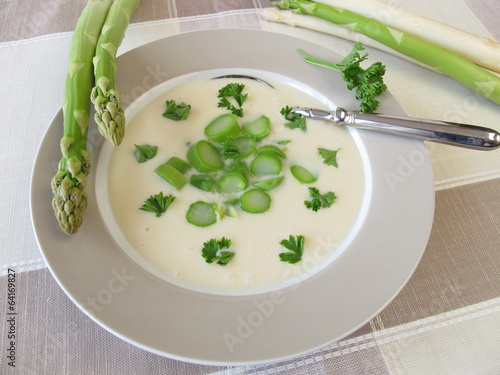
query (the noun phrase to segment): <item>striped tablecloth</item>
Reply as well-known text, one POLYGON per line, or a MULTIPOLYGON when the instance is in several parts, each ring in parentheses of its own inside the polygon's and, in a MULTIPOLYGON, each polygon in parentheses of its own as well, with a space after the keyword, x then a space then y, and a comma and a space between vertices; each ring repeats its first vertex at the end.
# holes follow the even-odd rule
MULTIPOLYGON (((250 367, 216 367, 181 362, 146 352, 117 338, 92 321, 75 306, 56 283, 42 258, 32 228, 29 206, 30 177, 38 146, 55 113, 60 110, 71 32, 86 1, 43 0, 0 0, 0 318, 0 373, 39 374, 380 374, 500 374, 500 151, 482 152, 434 144, 427 144, 434 171, 436 198, 435 218, 430 239, 421 263, 403 290, 379 315, 353 334, 318 351, 283 362, 250 367), (15 271, 15 299, 17 315, 14 325, 8 314, 9 301, 8 286, 15 271)), ((214 28, 240 28, 269 30, 306 39, 336 51, 347 51, 353 43, 307 30, 266 22, 260 16, 261 8, 269 6, 265 0, 143 0, 133 17, 119 54, 151 41, 186 31, 214 28)), ((410 116, 479 124, 500 130, 500 107, 477 96, 451 79, 379 51, 370 50, 370 54, 387 63, 386 79, 389 89, 410 116)), ((423 1, 397 0, 393 4, 487 37, 500 41, 500 3, 496 0, 457 0, 423 1)))

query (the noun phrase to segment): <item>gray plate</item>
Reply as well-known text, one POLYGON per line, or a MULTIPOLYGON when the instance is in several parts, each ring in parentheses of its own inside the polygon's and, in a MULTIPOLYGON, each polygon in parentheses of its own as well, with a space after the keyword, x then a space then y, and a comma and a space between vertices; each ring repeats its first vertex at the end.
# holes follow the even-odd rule
MULTIPOLYGON (((367 184, 371 198, 364 222, 356 237, 340 257, 320 273, 294 286, 271 293, 251 296, 219 296, 192 292, 166 283, 151 276, 129 260, 111 241, 99 216, 95 201, 93 173, 89 179, 89 203, 84 222, 78 233, 72 236, 64 235, 59 229, 52 213, 50 183, 60 157, 59 141, 62 133, 62 112, 58 111, 40 146, 32 175, 31 200, 32 220, 39 246, 51 272, 61 287, 77 306, 97 323, 115 335, 145 350, 175 359, 202 364, 237 365, 256 364, 282 360, 320 348, 349 334, 365 324, 388 304, 404 286, 416 267, 423 253, 430 233, 434 210, 434 195, 432 171, 423 142, 365 131, 354 131, 366 152, 365 163, 371 177, 367 184)), ((281 74, 302 82, 330 98, 335 104, 354 109, 359 107, 337 73, 304 63, 296 50, 300 48, 318 57, 334 61, 343 58, 324 48, 301 39, 264 31, 216 29, 180 34, 150 43, 124 54, 119 58, 117 84, 126 103, 130 103, 145 92, 165 80, 189 73, 211 69, 237 68, 256 69, 281 74)), ((388 92, 383 98, 380 112, 403 116, 403 110, 388 92)), ((89 135, 89 147, 95 159, 100 146, 97 131, 92 123, 89 135)))

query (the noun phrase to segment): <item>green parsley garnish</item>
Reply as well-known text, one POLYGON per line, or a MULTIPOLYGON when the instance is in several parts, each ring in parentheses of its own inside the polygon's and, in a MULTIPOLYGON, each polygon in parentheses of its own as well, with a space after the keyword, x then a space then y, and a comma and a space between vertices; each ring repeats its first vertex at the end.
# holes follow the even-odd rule
POLYGON ((156 155, 158 148, 157 146, 151 146, 146 144, 142 145, 140 145, 134 144, 135 148, 136 148, 135 155, 137 162, 142 163, 146 162, 147 160, 151 159, 156 155))
POLYGON ((206 263, 211 263, 215 261, 218 264, 223 266, 227 265, 234 255, 234 252, 227 251, 222 249, 231 247, 231 240, 227 239, 223 237, 221 240, 212 239, 208 241, 203 244, 202 255, 205 259, 206 263))
POLYGON ((249 170, 249 168, 245 161, 237 160, 239 161, 235 161, 227 166, 226 165, 225 172, 229 173, 230 172, 237 172, 243 174, 247 173, 249 170))
POLYGON ((310 201, 304 201, 305 206, 310 209, 316 212, 321 208, 326 208, 331 206, 334 202, 337 197, 334 192, 329 192, 325 194, 320 194, 319 190, 313 187, 309 187, 308 190, 311 196, 312 200, 310 201))
POLYGON ((288 240, 285 239, 280 242, 282 246, 289 250, 289 252, 284 252, 279 254, 280 260, 292 264, 296 263, 301 260, 302 255, 303 255, 305 239, 303 235, 294 236, 290 235, 288 240))
POLYGON ((191 108, 191 105, 184 103, 177 104, 174 100, 167 100, 166 105, 167 107, 165 111, 162 115, 165 117, 175 121, 185 120, 189 116, 191 108))
POLYGON ((159 192, 161 193, 155 195, 151 195, 144 203, 142 207, 139 208, 142 210, 152 212, 156 214, 156 217, 160 217, 168 208, 172 204, 175 199, 175 197, 171 195, 168 196, 164 196, 163 192, 159 192))
POLYGON ((234 138, 232 137, 228 137, 223 141, 221 143, 221 147, 219 150, 222 158, 225 159, 235 158, 242 154, 242 150, 237 144, 234 138))
POLYGON ((356 89, 355 94, 356 99, 361 99, 360 108, 362 113, 373 113, 377 108, 379 103, 375 98, 383 93, 388 88, 382 79, 387 68, 380 62, 376 62, 366 69, 362 68, 360 63, 368 58, 368 54, 360 55, 359 51, 365 50, 363 44, 359 42, 354 44, 352 51, 341 61, 337 63, 333 63, 321 60, 311 56, 303 51, 297 50, 306 58, 303 60, 312 64, 339 71, 349 90, 356 89))
POLYGON ((306 118, 302 115, 301 114, 292 112, 292 108, 288 106, 283 107, 280 112, 288 122, 283 126, 293 129, 299 128, 303 131, 307 131, 306 124, 306 118))
POLYGON ((221 100, 218 103, 218 107, 227 108, 234 115, 239 117, 243 117, 243 111, 242 106, 247 98, 248 94, 242 94, 245 84, 231 83, 219 90, 218 98, 221 100), (232 104, 229 98, 232 98, 237 105, 232 104))
POLYGON ((318 150, 319 154, 323 157, 324 161, 324 163, 330 166, 338 167, 337 158, 337 154, 339 150, 340 152, 340 148, 336 150, 330 150, 323 148, 318 148, 318 150))

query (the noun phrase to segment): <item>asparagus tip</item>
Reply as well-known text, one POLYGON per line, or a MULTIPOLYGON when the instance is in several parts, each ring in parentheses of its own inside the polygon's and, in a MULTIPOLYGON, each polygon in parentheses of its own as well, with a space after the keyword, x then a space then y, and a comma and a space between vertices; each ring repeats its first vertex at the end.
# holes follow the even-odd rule
POLYGON ((71 178, 70 172, 64 171, 59 171, 53 178, 51 182, 53 194, 52 205, 56 218, 62 231, 67 234, 73 234, 77 232, 83 221, 83 215, 87 207, 88 198, 85 189, 85 176, 83 173, 71 178))
POLYGON ((121 105, 121 100, 118 91, 113 89, 107 90, 107 88, 100 83, 93 88, 91 98, 93 104, 96 112, 94 118, 98 126, 99 131, 104 138, 115 146, 119 145, 123 139, 125 132, 125 118, 123 109, 121 105))

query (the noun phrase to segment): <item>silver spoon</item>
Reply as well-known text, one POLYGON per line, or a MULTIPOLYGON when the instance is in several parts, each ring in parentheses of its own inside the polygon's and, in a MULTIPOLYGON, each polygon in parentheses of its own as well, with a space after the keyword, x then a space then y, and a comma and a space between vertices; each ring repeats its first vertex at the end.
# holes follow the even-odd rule
POLYGON ((348 125, 360 128, 372 130, 385 133, 398 135, 457 146, 479 150, 492 150, 500 147, 500 133, 492 129, 478 126, 449 122, 409 118, 405 117, 389 116, 377 114, 365 114, 353 111, 347 111, 339 107, 333 111, 328 111, 311 108, 293 108, 292 112, 311 118, 328 120, 337 125, 348 125))

